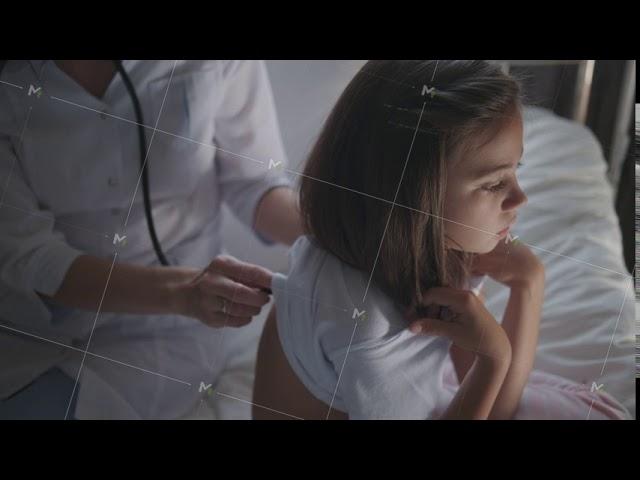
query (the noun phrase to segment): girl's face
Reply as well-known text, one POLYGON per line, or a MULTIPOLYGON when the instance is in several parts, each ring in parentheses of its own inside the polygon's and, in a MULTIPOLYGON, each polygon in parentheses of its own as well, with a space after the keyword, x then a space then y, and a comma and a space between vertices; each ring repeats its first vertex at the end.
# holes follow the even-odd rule
POLYGON ((527 197, 521 189, 516 178, 516 171, 523 152, 523 127, 522 116, 518 108, 509 116, 492 139, 485 144, 454 156, 449 163, 444 210, 444 228, 447 248, 473 253, 486 253, 492 251, 500 240, 504 241, 507 234, 504 229, 514 224, 518 209, 527 202, 527 197))

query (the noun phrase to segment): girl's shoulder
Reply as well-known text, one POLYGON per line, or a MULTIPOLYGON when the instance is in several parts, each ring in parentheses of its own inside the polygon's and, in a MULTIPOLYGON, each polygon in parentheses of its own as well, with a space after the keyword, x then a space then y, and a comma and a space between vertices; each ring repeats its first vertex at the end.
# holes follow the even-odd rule
POLYGON ((280 288, 286 287, 286 299, 286 306, 289 322, 296 322, 294 328, 309 339, 314 338, 329 350, 340 349, 350 344, 363 346, 384 343, 396 337, 402 330, 406 330, 407 323, 391 300, 377 288, 370 278, 370 274, 350 266, 323 248, 311 236, 303 236, 298 238, 289 251, 290 268, 287 276, 276 274, 280 288))

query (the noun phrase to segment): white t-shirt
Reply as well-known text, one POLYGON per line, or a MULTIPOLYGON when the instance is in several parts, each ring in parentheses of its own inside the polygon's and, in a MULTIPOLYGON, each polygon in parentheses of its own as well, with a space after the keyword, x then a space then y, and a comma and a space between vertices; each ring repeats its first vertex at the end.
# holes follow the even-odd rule
MULTIPOLYGON (((412 334, 408 329, 408 323, 386 295, 371 283, 363 306, 362 301, 370 273, 355 270, 315 244, 311 237, 303 236, 296 241, 289 252, 290 266, 288 275, 274 274, 272 288, 276 303, 278 332, 282 347, 291 367, 305 386, 315 397, 339 410, 347 412, 350 419, 436 419, 445 411, 459 388, 457 378, 449 352, 451 342, 447 338, 412 334)), ((513 419, 631 419, 628 411, 606 392, 592 391, 589 387, 549 373, 533 370, 513 419)), ((487 276, 470 277, 467 288, 477 294, 487 276)))
POLYGON ((452 397, 451 389, 444 386, 443 382, 451 341, 443 337, 416 335, 407 330, 409 323, 387 295, 378 288, 372 282, 362 303, 370 274, 351 267, 318 246, 310 236, 302 236, 296 241, 289 251, 290 269, 287 275, 275 273, 272 284, 275 301, 278 331, 283 350, 292 368, 305 386, 315 397, 339 410, 347 412, 350 419, 418 419, 437 418, 448 406, 452 397))

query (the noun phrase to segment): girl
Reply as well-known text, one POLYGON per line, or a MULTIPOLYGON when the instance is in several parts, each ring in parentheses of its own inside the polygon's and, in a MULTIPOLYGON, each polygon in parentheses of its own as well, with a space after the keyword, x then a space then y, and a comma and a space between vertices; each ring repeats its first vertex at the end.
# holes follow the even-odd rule
POLYGON ((370 61, 351 81, 330 115, 308 161, 301 186, 301 207, 306 233, 291 247, 289 275, 274 274, 272 284, 275 300, 259 346, 254 393, 253 418, 356 419, 389 418, 425 419, 594 418, 623 418, 626 412, 609 396, 548 374, 532 373, 544 287, 544 266, 526 246, 510 241, 509 231, 527 198, 517 183, 516 170, 523 152, 520 85, 497 67, 483 61, 370 61), (511 289, 510 298, 501 325, 484 307, 482 300, 470 291, 485 274, 511 289))

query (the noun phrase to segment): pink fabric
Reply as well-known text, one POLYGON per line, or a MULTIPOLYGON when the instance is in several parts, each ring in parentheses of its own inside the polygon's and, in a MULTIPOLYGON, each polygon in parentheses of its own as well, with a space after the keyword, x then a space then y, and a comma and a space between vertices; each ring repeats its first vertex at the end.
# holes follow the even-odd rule
MULTIPOLYGON (((592 385, 579 384, 559 376, 540 371, 534 370, 530 375, 519 405, 513 419, 518 420, 622 420, 632 419, 629 412, 617 401, 610 395, 604 391, 605 386, 591 392, 592 385)), ((459 384, 452 361, 448 361, 444 371, 443 385, 449 395, 444 395, 450 400, 459 388, 459 384)))

